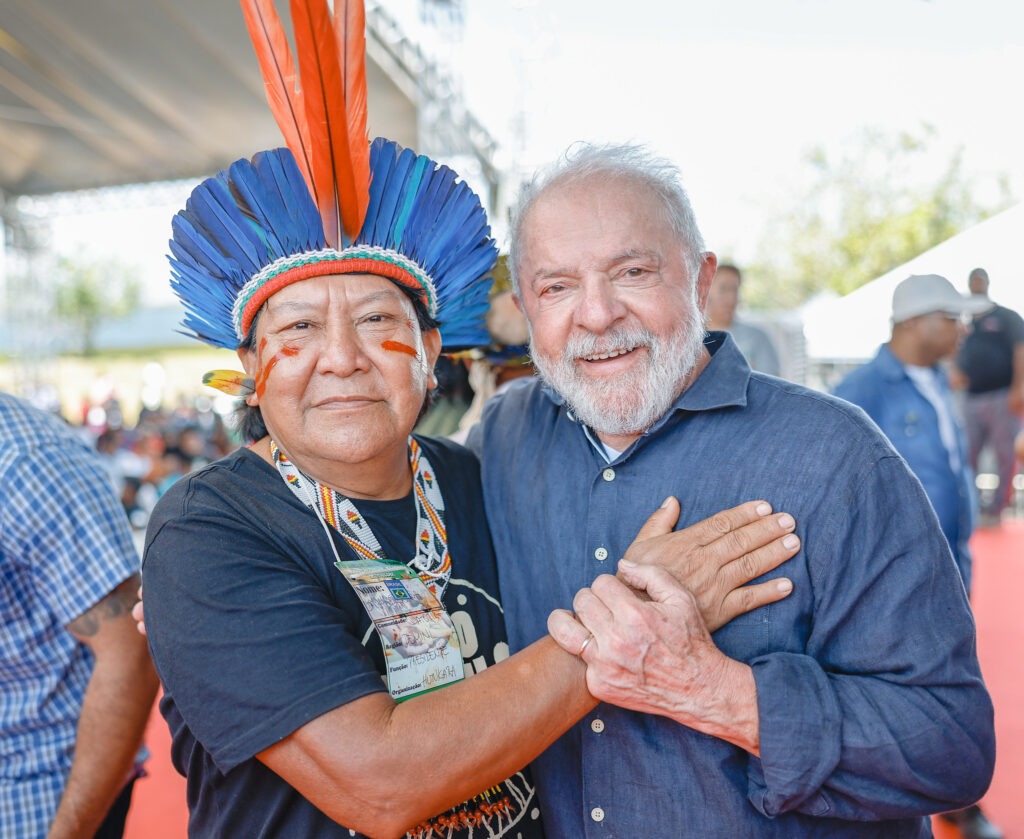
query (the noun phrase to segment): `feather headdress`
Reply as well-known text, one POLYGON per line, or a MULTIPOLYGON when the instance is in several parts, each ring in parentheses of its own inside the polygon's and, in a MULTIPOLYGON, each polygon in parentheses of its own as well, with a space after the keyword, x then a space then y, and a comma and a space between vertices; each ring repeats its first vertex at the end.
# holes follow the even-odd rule
POLYGON ((440 323, 444 349, 450 351, 487 343, 484 319, 496 250, 479 197, 452 170, 383 138, 368 142, 366 121, 365 16, 362 0, 335 0, 333 17, 325 0, 289 0, 297 53, 294 57, 272 0, 240 0, 266 85, 268 101, 288 148, 260 152, 250 160, 240 160, 200 184, 172 222, 171 285, 187 309, 183 326, 202 341, 231 349, 241 344, 263 302, 284 286, 303 279, 330 274, 369 273, 384 276, 417 292, 440 323))

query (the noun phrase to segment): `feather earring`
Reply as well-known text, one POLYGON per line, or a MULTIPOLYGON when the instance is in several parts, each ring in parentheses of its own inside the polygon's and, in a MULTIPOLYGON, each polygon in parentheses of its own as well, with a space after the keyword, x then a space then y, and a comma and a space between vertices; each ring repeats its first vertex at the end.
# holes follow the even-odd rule
POLYGON ((255 392, 255 384, 253 379, 249 377, 243 372, 223 369, 209 371, 202 376, 202 383, 230 396, 247 398, 255 392))

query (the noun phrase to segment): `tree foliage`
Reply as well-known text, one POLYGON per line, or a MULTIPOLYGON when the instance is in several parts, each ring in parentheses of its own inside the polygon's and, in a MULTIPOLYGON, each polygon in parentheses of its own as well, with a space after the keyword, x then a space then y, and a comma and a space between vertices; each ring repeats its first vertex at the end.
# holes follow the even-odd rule
POLYGON ((55 293, 55 307, 57 315, 74 335, 80 351, 85 355, 92 355, 95 351, 96 332, 104 321, 129 314, 139 306, 141 286, 131 267, 115 259, 106 258, 100 259, 76 260, 61 256, 58 260, 55 293))
POLYGON ((894 136, 877 129, 863 129, 839 155, 831 155, 821 146, 812 149, 805 158, 809 180, 792 207, 768 222, 766 238, 759 250, 759 258, 745 270, 744 302, 754 308, 786 308, 798 305, 822 290, 846 294, 992 214, 1010 203, 1005 179, 999 182, 1000 196, 997 206, 985 206, 975 198, 975 186, 962 170, 963 149, 957 150, 937 175, 934 167, 933 132, 925 126, 919 134, 904 133, 894 136))

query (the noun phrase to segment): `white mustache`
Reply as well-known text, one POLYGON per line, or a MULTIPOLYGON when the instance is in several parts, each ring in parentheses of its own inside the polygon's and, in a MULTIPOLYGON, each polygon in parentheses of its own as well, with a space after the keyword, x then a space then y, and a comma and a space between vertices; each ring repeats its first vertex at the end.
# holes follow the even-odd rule
POLYGON ((563 351, 563 359, 589 358, 587 359, 604 358, 626 353, 639 347, 650 348, 657 338, 645 328, 632 328, 620 329, 600 335, 581 334, 570 337, 563 351))

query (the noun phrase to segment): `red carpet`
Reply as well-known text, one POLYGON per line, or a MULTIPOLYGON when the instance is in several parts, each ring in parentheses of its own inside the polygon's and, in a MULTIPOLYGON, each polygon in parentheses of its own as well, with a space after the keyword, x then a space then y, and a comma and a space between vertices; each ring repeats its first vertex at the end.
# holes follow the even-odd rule
POLYGON ((1004 523, 1000 528, 977 531, 971 542, 974 558, 974 578, 972 599, 978 630, 980 659, 984 676, 994 701, 997 739, 997 759, 995 775, 989 792, 982 803, 987 814, 1004 832, 1008 839, 1024 838, 1024 798, 1016 787, 1016 781, 1024 779, 1024 669, 1020 663, 1024 652, 1024 611, 1021 606, 1021 595, 1024 590, 1024 521, 1015 520, 1004 523))
MULTIPOLYGON (((978 629, 979 653, 984 674, 995 704, 998 755, 994 781, 982 804, 990 818, 1003 829, 1007 839, 1024 839, 1024 796, 1016 790, 1016 781, 1024 778, 1024 668, 1020 665, 1024 650, 1024 608, 1020 605, 1024 587, 1024 521, 1014 520, 997 529, 978 531, 972 542, 974 553, 974 580, 972 598, 978 629)), ((184 782, 169 763, 169 736, 160 714, 154 710, 146 738, 153 755, 148 765, 150 775, 137 783, 125 835, 126 839, 186 839, 187 813, 184 782)), ((936 839, 957 839, 958 831, 936 821, 936 839)))
POLYGON ((147 776, 138 780, 134 789, 132 803, 126 823, 124 839, 186 839, 188 815, 185 780, 172 766, 170 760, 170 737, 168 729, 158 709, 154 707, 146 732, 146 743, 153 755, 147 764, 147 776))

